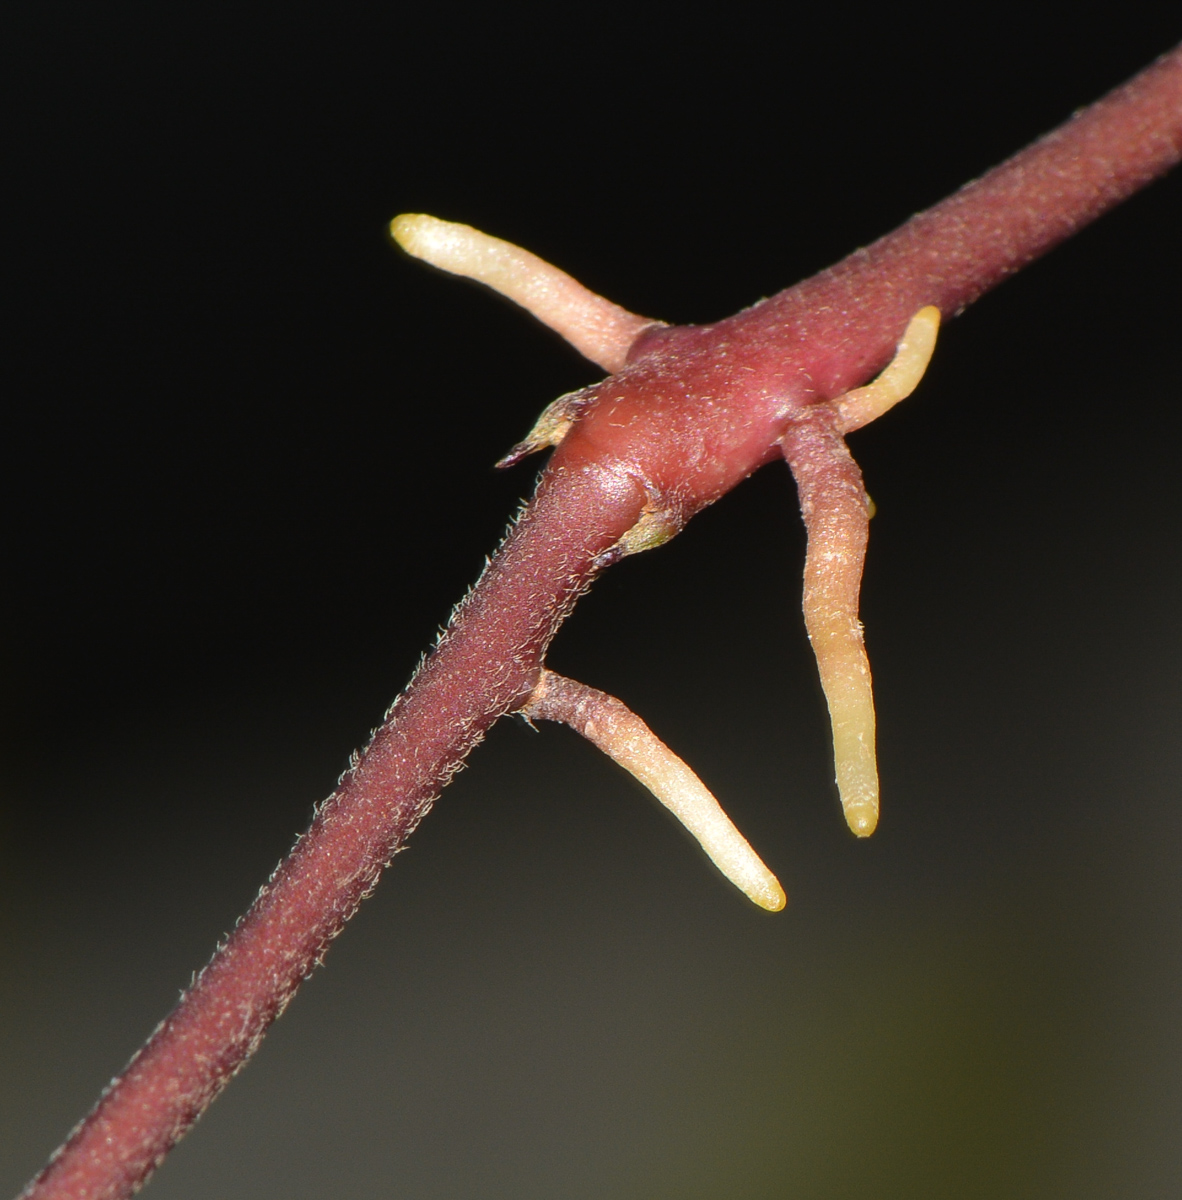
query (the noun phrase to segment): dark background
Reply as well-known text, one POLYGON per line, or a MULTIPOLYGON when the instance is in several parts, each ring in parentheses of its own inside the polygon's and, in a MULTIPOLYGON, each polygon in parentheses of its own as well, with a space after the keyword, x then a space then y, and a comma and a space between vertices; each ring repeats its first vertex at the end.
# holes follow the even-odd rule
MULTIPOLYGON (((1135 5, 1086 18, 1075 5, 865 11, 854 6, 576 7, 528 16, 498 7, 40 3, 9 10, 2 71, 10 96, 7 349, 0 473, 5 528, 0 607, 0 1194, 15 1193, 169 1007, 326 794, 498 537, 535 469, 490 470, 551 397, 594 379, 596 370, 499 298, 406 260, 384 238, 392 214, 426 210, 522 243, 630 309, 675 321, 711 321, 828 264, 974 176, 1126 77, 1179 38, 1182 22, 1135 5)), ((1182 428, 1180 175, 1157 185, 949 325, 920 392, 853 442, 877 505, 864 602, 880 717, 884 821, 869 844, 851 838, 837 813, 824 711, 798 612, 803 537, 787 471, 770 466, 660 549, 609 572, 557 639, 552 665, 625 698, 700 771, 791 892, 786 913, 764 915, 730 889, 637 786, 566 731, 497 727, 257 1056, 149 1186, 153 1198, 639 1199, 1176 1197, 1182 1187, 1182 654, 1178 438, 1182 428)))

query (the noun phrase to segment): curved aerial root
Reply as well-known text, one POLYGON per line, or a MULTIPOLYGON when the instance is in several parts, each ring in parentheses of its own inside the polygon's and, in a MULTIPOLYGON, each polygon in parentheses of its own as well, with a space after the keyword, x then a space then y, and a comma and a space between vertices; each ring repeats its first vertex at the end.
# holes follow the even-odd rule
POLYGON ((832 407, 814 409, 812 419, 791 427, 780 445, 796 480, 807 534, 803 605, 806 626, 831 716, 837 784, 847 823, 857 836, 869 836, 876 827, 879 809, 879 790, 875 751, 875 715, 870 671, 858 615, 859 593, 868 533, 869 502, 860 471, 836 428, 832 407))
POLYGON ((689 767, 660 741, 640 718, 615 697, 544 669, 539 684, 520 711, 527 718, 560 721, 584 736, 645 785, 688 829, 722 873, 756 904, 772 912, 782 909, 787 901, 783 888, 725 814, 717 801, 689 767))
POLYGON ((892 361, 873 382, 844 394, 833 402, 838 413, 840 433, 848 433, 873 421, 912 393, 924 375, 934 350, 940 321, 940 310, 934 306, 926 306, 918 311, 909 323, 892 361))
POLYGON ((562 336, 583 355, 611 373, 623 368, 630 347, 644 328, 662 323, 632 313, 585 288, 569 275, 522 248, 483 233, 467 225, 445 221, 423 214, 401 214, 390 223, 391 236, 406 252, 448 272, 477 280, 512 300, 562 336))

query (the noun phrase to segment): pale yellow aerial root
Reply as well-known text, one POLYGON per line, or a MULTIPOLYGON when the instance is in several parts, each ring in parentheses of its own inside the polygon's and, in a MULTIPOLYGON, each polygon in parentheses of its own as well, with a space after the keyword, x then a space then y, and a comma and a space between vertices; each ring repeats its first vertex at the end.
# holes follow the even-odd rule
POLYGON ((869 836, 878 825, 879 791, 875 744, 875 715, 871 675, 858 614, 860 587, 872 504, 864 488, 860 471, 845 445, 843 435, 868 423, 911 394, 921 379, 933 353, 940 320, 939 308, 926 305, 911 319, 892 361, 872 383, 816 407, 805 420, 791 427, 780 444, 796 480, 808 536, 803 603, 805 620, 830 713, 833 734, 836 781, 847 824, 857 836, 869 836))
POLYGON ((783 439, 783 450, 797 483, 807 536, 803 605, 805 620, 831 717, 837 785, 847 824, 858 837, 870 836, 878 823, 879 791, 875 749, 875 715, 870 671, 858 614, 859 593, 868 533, 869 503, 858 468, 839 433, 823 419, 794 426, 783 439))
POLYGON ((401 214, 390 223, 391 236, 406 252, 441 269, 479 281, 517 303, 572 344, 583 355, 611 373, 623 368, 628 351, 642 329, 662 323, 633 314, 585 288, 570 276, 522 248, 483 233, 467 225, 445 221, 423 214, 401 214))
POLYGON ((841 433, 848 433, 871 422, 912 393, 924 375, 934 350, 940 321, 940 310, 934 306, 926 306, 917 312, 909 323, 893 360, 872 383, 844 394, 834 401, 839 417, 841 433))
POLYGON ((561 721, 582 734, 643 783, 685 826, 724 875, 758 905, 773 912, 784 908, 786 896, 776 877, 766 867, 692 770, 653 734, 646 724, 620 701, 607 694, 544 669, 540 683, 520 711, 528 718, 561 721))

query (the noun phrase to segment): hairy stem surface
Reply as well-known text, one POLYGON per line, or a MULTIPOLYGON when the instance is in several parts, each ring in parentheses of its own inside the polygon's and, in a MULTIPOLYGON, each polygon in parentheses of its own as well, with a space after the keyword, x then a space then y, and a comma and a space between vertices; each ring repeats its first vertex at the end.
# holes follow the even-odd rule
POLYGON ((671 531, 777 453, 780 440, 809 404, 830 400, 867 382, 891 357, 909 319, 924 305, 935 304, 946 318, 1176 163, 1182 151, 1182 52, 1175 50, 1115 92, 985 177, 830 270, 714 326, 641 331, 623 370, 588 392, 586 409, 555 453, 533 500, 467 599, 457 609, 446 634, 309 829, 170 1016, 24 1194, 31 1200, 112 1200, 132 1194, 247 1058, 471 748, 498 717, 522 702, 538 682, 546 647, 562 620, 642 512, 657 513, 671 531))

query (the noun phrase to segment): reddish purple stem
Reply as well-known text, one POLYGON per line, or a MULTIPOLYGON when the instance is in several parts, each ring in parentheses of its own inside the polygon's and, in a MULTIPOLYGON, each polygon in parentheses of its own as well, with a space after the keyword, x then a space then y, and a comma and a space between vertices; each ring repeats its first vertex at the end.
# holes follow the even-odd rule
POLYGON ((246 1060, 458 766, 495 720, 521 703, 538 679, 546 649, 558 627, 645 506, 663 511, 678 526, 767 460, 800 407, 862 385, 888 361, 909 318, 926 303, 936 304, 947 317, 1175 164, 1182 155, 1182 52, 1180 48, 998 169, 829 270, 714 326, 663 329, 641 334, 623 371, 586 392, 587 407, 542 476, 536 495, 468 597, 457 609, 444 638, 389 713, 369 746, 176 1008, 23 1195, 31 1200, 114 1200, 134 1192, 246 1060))

